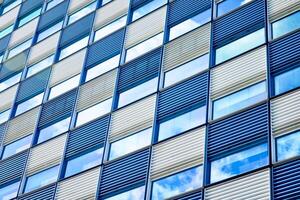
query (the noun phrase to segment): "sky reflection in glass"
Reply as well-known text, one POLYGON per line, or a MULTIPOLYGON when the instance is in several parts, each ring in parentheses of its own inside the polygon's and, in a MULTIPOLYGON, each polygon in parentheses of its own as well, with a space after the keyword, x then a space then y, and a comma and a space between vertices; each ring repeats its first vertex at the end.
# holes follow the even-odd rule
POLYGON ((298 11, 288 16, 273 23, 272 22, 273 39, 277 38, 295 30, 300 28, 300 11, 298 11))
POLYGON ((29 148, 31 143, 32 137, 32 135, 29 135, 12 143, 7 145, 4 147, 4 151, 2 157, 2 159, 9 157, 17 153, 29 148))
POLYGON ((277 76, 275 76, 275 95, 279 95, 280 94, 296 88, 299 87, 300 87, 300 67, 293 69, 277 76))
POLYGON ((3 200, 9 200, 15 198, 17 195, 20 182, 21 181, 17 181, 17 182, 10 184, 4 187, 0 187, 0 199, 3 200))
POLYGON ((15 116, 16 116, 29 110, 35 107, 36 106, 41 104, 43 99, 43 94, 45 93, 41 93, 28 100, 18 105, 17 108, 15 116))
POLYGON ((106 200, 140 200, 144 199, 145 190, 145 186, 141 186, 141 187, 136 188, 117 195, 109 198, 104 199, 106 200))
POLYGON ((225 14, 245 4, 252 1, 253 0, 226 0, 224 1, 223 1, 217 4, 217 16, 220 16, 225 14))
POLYGON ((300 131, 297 131, 297 132, 287 135, 284 136, 277 139, 276 138, 277 150, 277 160, 279 161, 290 158, 300 155, 300 131))
POLYGON ((136 10, 133 11, 132 20, 133 21, 134 21, 146 15, 152 11, 160 7, 166 3, 167 3, 167 0, 154 0, 152 1, 151 1, 145 5, 141 7, 136 10))

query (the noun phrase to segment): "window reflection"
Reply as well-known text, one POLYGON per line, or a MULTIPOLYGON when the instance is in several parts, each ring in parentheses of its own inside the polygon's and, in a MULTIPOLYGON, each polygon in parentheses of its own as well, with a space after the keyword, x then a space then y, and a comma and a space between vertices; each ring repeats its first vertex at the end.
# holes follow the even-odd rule
POLYGON ((3 8, 2 15, 11 10, 21 3, 23 1, 21 0, 16 0, 14 1, 8 5, 3 8))
POLYGON ((159 126, 159 132, 158 141, 159 141, 181 133, 205 123, 206 117, 206 105, 202 107, 198 108, 187 113, 183 114, 165 122, 161 123, 159 126))
POLYGON ((0 186, 0 199, 3 200, 7 200, 12 199, 16 197, 18 193, 18 189, 20 184, 20 181, 18 181, 16 182, 3 187, 0 186))
POLYGON ((296 88, 300 86, 300 67, 299 67, 297 68, 296 68, 284 73, 277 76, 275 76, 275 94, 277 95, 291 90, 296 88))
POLYGON ((50 91, 49 100, 54 98, 74 88, 78 86, 80 78, 80 75, 78 75, 65 81, 51 88, 50 91))
POLYGON ((104 199, 107 200, 140 200, 144 199, 145 191, 145 186, 141 186, 141 187, 136 188, 129 191, 124 192, 115 196, 108 198, 104 199))
POLYGON ((43 99, 43 94, 45 93, 41 93, 32 98, 18 105, 17 108, 15 116, 16 116, 29 110, 35 107, 36 106, 41 104, 43 99))
POLYGON ((30 136, 25 137, 14 142, 5 146, 4 149, 2 157, 2 159, 4 159, 24 150, 29 148, 31 143, 32 137, 32 135, 28 135, 30 136))
POLYGON ((46 10, 49 10, 59 4, 65 0, 51 0, 53 1, 49 1, 47 4, 46 10))
POLYGON ((14 25, 11 25, 11 26, 4 28, 6 29, 0 30, 0 39, 4 37, 13 31, 14 25))
POLYGON ((265 165, 268 164, 268 151, 267 144, 265 143, 260 145, 259 145, 228 156, 211 162, 211 173, 210 182, 213 183, 217 181, 223 180, 227 178, 247 172, 256 169, 265 165))
POLYGON ((32 39, 30 39, 25 42, 17 46, 10 50, 9 51, 7 58, 8 59, 20 53, 30 47, 32 42, 32 39))
POLYGON ((60 60, 74 53, 87 46, 88 44, 89 36, 88 36, 84 37, 85 38, 79 40, 72 44, 62 49, 60 53, 59 60, 60 60))
POLYGON ((97 5, 97 1, 94 1, 94 2, 85 7, 80 10, 69 16, 68 23, 69 24, 73 23, 74 22, 87 15, 95 10, 97 5))
POLYGON ((222 2, 217 4, 217 16, 220 16, 225 14, 245 4, 252 1, 253 0, 224 0, 226 1, 222 1, 222 2))
POLYGON ((10 78, 6 80, 1 82, 0 85, 0 92, 10 87, 19 82, 21 78, 22 72, 19 73, 10 78))
POLYGON ((9 110, 1 111, 0 112, 0 124, 2 124, 2 123, 7 121, 8 120, 10 115, 11 109, 7 109, 9 110))
POLYGON ((37 38, 37 42, 38 42, 44 39, 53 34, 59 30, 62 29, 63 23, 63 21, 61 21, 59 22, 54 25, 53 25, 47 29, 39 33, 37 38))
POLYGON ((35 18, 40 15, 42 8, 40 8, 38 9, 26 16, 20 19, 18 26, 19 27, 20 27, 27 23, 35 18))
POLYGON ((153 182, 152 195, 152 199, 155 200, 161 200, 169 198, 201 187, 202 186, 203 176, 203 168, 204 167, 201 166, 186 170, 177 174, 169 176, 169 177, 153 182))
POLYGON ((146 15, 152 11, 160 7, 166 3, 167 3, 167 0, 153 0, 151 1, 147 4, 141 7, 134 11, 132 17, 132 21, 134 21, 146 15))
POLYGON ((27 78, 41 71, 46 68, 52 64, 54 59, 54 55, 52 55, 39 62, 33 65, 28 68, 26 76, 27 78))
POLYGON ((273 39, 277 38, 295 30, 300 28, 300 11, 298 11, 288 16, 273 23, 272 24, 273 35, 273 39))
POLYGON ((277 139, 276 138, 277 150, 277 160, 279 161, 290 158, 300 155, 300 131, 297 131, 297 132, 287 135, 281 137, 277 139))

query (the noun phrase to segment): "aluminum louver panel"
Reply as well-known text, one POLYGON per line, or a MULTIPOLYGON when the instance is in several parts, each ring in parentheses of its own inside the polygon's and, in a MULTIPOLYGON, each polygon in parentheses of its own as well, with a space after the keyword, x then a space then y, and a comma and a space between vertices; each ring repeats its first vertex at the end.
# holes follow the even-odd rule
POLYGON ((231 60, 212 69, 211 76, 211 85, 210 89, 211 91, 210 95, 213 100, 227 95, 228 94, 235 92, 254 84, 262 81, 266 79, 267 74, 267 59, 266 46, 264 46, 243 55, 235 59, 231 60))
POLYGON ((81 1, 75 0, 70 0, 68 11, 68 13, 72 13, 78 10, 83 7, 88 5, 90 3, 96 0, 79 0, 81 1))
POLYGON ((6 127, 7 123, 2 123, 0 126, 0 144, 2 144, 2 140, 4 137, 4 135, 6 131, 6 127))
POLYGON ((167 141, 154 145, 152 153, 151 170, 151 178, 152 180, 161 178, 176 173, 203 163, 205 127, 204 127, 191 131, 167 141))
POLYGON ((126 49, 131 47, 147 39, 160 33, 164 30, 165 21, 166 17, 166 13, 167 7, 165 6, 161 8, 130 24, 127 28, 125 43, 125 47, 126 49))
POLYGON ((195 58, 205 54, 209 52, 210 46, 210 36, 211 24, 209 23, 194 30, 172 41, 165 45, 163 61, 163 71, 167 71, 183 64, 195 58))
POLYGON ((130 134, 146 128, 152 126, 154 117, 156 99, 156 95, 152 95, 133 104, 119 110, 113 113, 112 116, 109 133, 109 141, 112 142, 126 136, 130 134))
POLYGON ((60 164, 63 154, 67 136, 67 134, 64 134, 54 139, 47 142, 41 144, 31 149, 31 151, 29 157, 26 173, 28 176, 44 169, 46 169, 54 166, 60 164))
POLYGON ((79 111, 83 110, 87 108, 103 101, 113 96, 114 87, 116 79, 116 74, 117 70, 113 70, 113 71, 107 73, 97 78, 92 80, 85 84, 80 87, 79 92, 78 100, 76 110, 79 111))
POLYGON ((16 86, 11 87, 8 89, 0 93, 0 97, 1 101, 0 102, 0 111, 3 111, 7 109, 11 108, 14 101, 14 97, 15 97, 17 91, 18 85, 14 85, 16 86))
POLYGON ((202 200, 202 191, 198 191, 194 192, 190 192, 187 194, 181 196, 176 199, 179 200, 202 200))
POLYGON ((300 128, 300 90, 290 93, 286 94, 275 99, 271 100, 271 114, 272 130, 272 134, 275 136, 288 133, 298 129, 300 128))
POLYGON ((52 184, 52 185, 45 187, 44 187, 41 189, 25 195, 18 198, 18 200, 53 200, 54 198, 56 188, 56 184, 52 184))
POLYGON ((236 179, 210 187, 205 190, 205 199, 208 200, 247 200, 267 200, 271 199, 270 196, 270 175, 269 170, 261 170, 263 171, 256 172, 236 179))
POLYGON ((286 1, 278 0, 269 0, 267 1, 268 5, 268 13, 270 21, 274 21, 279 18, 283 17, 292 12, 300 9, 300 5, 299 0, 290 0, 286 1))
POLYGON ((20 8, 20 5, 19 5, 8 12, 1 16, 0 17, 0 30, 2 30, 13 24, 16 20, 17 19, 20 8))

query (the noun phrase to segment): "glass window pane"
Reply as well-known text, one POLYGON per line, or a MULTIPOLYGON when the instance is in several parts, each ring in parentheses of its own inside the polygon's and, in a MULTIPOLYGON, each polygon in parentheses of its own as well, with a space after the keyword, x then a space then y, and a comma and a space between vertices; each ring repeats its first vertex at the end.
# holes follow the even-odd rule
POLYGON ((87 15, 95 10, 97 5, 97 1, 96 1, 92 3, 78 11, 73 14, 69 16, 68 23, 69 24, 73 23, 74 22, 87 15))
POLYGON ((256 84, 241 90, 237 92, 224 97, 213 102, 213 118, 216 119, 231 113, 242 109, 259 102, 267 98, 266 82, 262 82, 257 84, 256 84))
POLYGON ((166 3, 167 3, 167 0, 154 0, 152 1, 151 1, 145 5, 137 9, 138 10, 133 11, 132 20, 133 21, 134 21, 146 15, 152 11, 160 7, 166 3))
POLYGON ((268 164, 268 148, 266 143, 265 143, 239 152, 211 162, 211 173, 210 182, 213 183, 217 181, 223 180, 227 178, 247 172, 261 167, 268 164))
POLYGON ((163 41, 163 33, 161 33, 157 35, 131 48, 126 51, 126 62, 127 62, 143 54, 152 50, 161 45, 162 45, 163 41))
POLYGON ((241 54, 258 46, 264 43, 265 41, 265 32, 264 28, 254 32, 241 38, 230 43, 224 46, 217 49, 216 50, 216 64, 218 64, 236 56, 241 54))
POLYGON ((42 94, 39 94, 28 100, 24 102, 19 104, 17 107, 16 113, 15 116, 16 116, 29 110, 41 104, 43 99, 43 94, 45 93, 40 93, 42 94))
POLYGON ((26 78, 27 78, 41 71, 49 66, 53 63, 54 59, 54 55, 50 56, 39 62, 29 67, 27 71, 26 78))
POLYGON ((197 28, 206 23, 210 21, 211 17, 211 9, 209 9, 191 18, 186 20, 179 24, 171 28, 170 31, 169 40, 172 40, 192 30, 197 28))
POLYGON ((204 123, 205 123, 206 117, 206 105, 202 107, 198 108, 189 112, 185 113, 165 122, 161 123, 159 126, 159 135, 158 140, 160 141, 175 135, 177 135, 181 133, 196 127, 204 123))
POLYGON ((150 94, 155 92, 157 90, 158 78, 156 77, 139 85, 124 92, 120 93, 119 98, 118 107, 123 107, 123 106, 133 102, 146 96, 150 94))
POLYGON ((7 109, 9 110, 1 111, 0 114, 0 124, 2 124, 4 122, 8 121, 10 115, 11 109, 7 109))
POLYGON ((9 200, 15 198, 17 196, 20 183, 20 181, 17 181, 17 182, 10 184, 4 187, 0 187, 0 199, 3 200, 9 200))
POLYGON ((300 86, 300 67, 299 67, 297 68, 296 68, 284 73, 277 76, 275 76, 275 94, 277 95, 288 91, 296 88, 300 86))
POLYGON ((105 37, 118 30, 126 25, 127 15, 126 15, 107 25, 101 28, 95 32, 94 42, 95 41, 97 41, 105 37))
POLYGON ((297 131, 297 132, 287 135, 281 137, 277 139, 276 140, 277 160, 279 161, 291 158, 300 155, 300 131, 297 131))
POLYGON ((19 73, 8 79, 0 83, 0 92, 10 87, 19 82, 21 78, 22 72, 19 73))
POLYGON ((245 4, 252 1, 253 0, 224 0, 226 1, 222 1, 222 2, 217 4, 217 16, 220 16, 225 14, 245 4))
POLYGON ((209 64, 209 54, 206 54, 184 64, 176 68, 166 72, 165 75, 164 83, 164 87, 167 87, 194 75, 208 68, 209 64))
POLYGON ((49 100, 54 98, 74 88, 78 86, 80 78, 80 75, 78 75, 65 81, 51 88, 50 91, 49 100))
POLYGON ((9 51, 7 59, 8 59, 22 52, 30 47, 32 42, 32 39, 30 39, 23 43, 10 50, 9 51))
POLYGON ((202 186, 203 178, 203 167, 201 166, 197 166, 199 167, 192 168, 178 173, 165 178, 161 179, 157 181, 153 182, 152 195, 152 200, 160 200, 167 199, 186 192, 199 188, 202 186))
POLYGON ((71 118, 69 117, 67 118, 49 126, 40 130, 38 138, 38 142, 36 143, 40 143, 50 139, 65 132, 69 130, 69 126, 71 118))
POLYGON ((277 21, 272 24, 273 36, 274 39, 284 35, 295 30, 300 28, 300 11, 298 11, 284 18, 277 21))
POLYGON ((118 55, 113 57, 91 68, 87 70, 86 81, 88 81, 105 73, 119 66, 120 54, 118 55))
POLYGON ((24 150, 29 148, 32 140, 32 135, 29 135, 12 143, 7 145, 4 147, 4 151, 2 157, 2 159, 4 159, 24 150))
POLYGON ((54 7, 64 1, 65 0, 53 0, 47 3, 46 11, 47 10, 48 10, 54 7))
POLYGON ((98 104, 80 112, 77 115, 76 126, 79 126, 97 118, 110 112, 112 104, 112 98, 109 99, 104 101, 98 104))
POLYGON ((62 49, 60 53, 59 60, 60 60, 74 53, 87 46, 88 44, 89 36, 88 36, 84 38, 79 40, 72 44, 62 49))
POLYGON ((141 187, 136 188, 129 191, 124 192, 115 196, 108 198, 104 199, 107 200, 140 200, 144 199, 145 191, 145 186, 141 186, 141 187))
POLYGON ((130 136, 120 140, 112 143, 110 149, 109 161, 119 157, 135 151, 142 148, 147 146, 151 144, 152 132, 152 128, 150 128, 145 130, 144 130, 134 134, 130 136))
POLYGON ((102 0, 102 6, 108 3, 109 2, 113 1, 111 0, 102 0))
POLYGON ((22 2, 22 0, 14 0, 13 2, 3 8, 2 15, 11 10, 22 2))
POLYGON ((26 182, 24 193, 26 193, 42 187, 52 183, 56 181, 58 177, 59 170, 59 166, 55 166, 55 167, 50 168, 38 173, 33 175, 29 177, 27 177, 26 182))
POLYGON ((35 18, 40 15, 42 8, 36 10, 35 11, 28 15, 20 19, 18 26, 19 27, 20 27, 27 23, 35 18))
POLYGON ((69 177, 70 176, 78 173, 89 169, 93 167, 101 164, 103 153, 103 148, 101 148, 88 153, 68 161, 67 164, 65 173, 65 177, 69 177))
POLYGON ((11 25, 11 26, 4 28, 6 29, 0 30, 0 39, 4 37, 13 31, 14 25, 11 25))
POLYGON ((37 42, 38 42, 44 39, 53 34, 61 29, 62 29, 63 23, 63 21, 61 21, 53 25, 47 29, 39 33, 37 37, 37 42))

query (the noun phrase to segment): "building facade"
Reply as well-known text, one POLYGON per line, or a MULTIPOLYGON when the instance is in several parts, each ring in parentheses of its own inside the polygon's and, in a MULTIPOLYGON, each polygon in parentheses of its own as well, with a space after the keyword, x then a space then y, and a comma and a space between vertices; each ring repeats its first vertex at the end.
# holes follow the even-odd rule
POLYGON ((300 0, 87 0, 1 0, 0 37, 0 199, 40 200, 53 199, 69 200, 98 199, 113 200, 172 199, 239 200, 300 199, 300 0))

